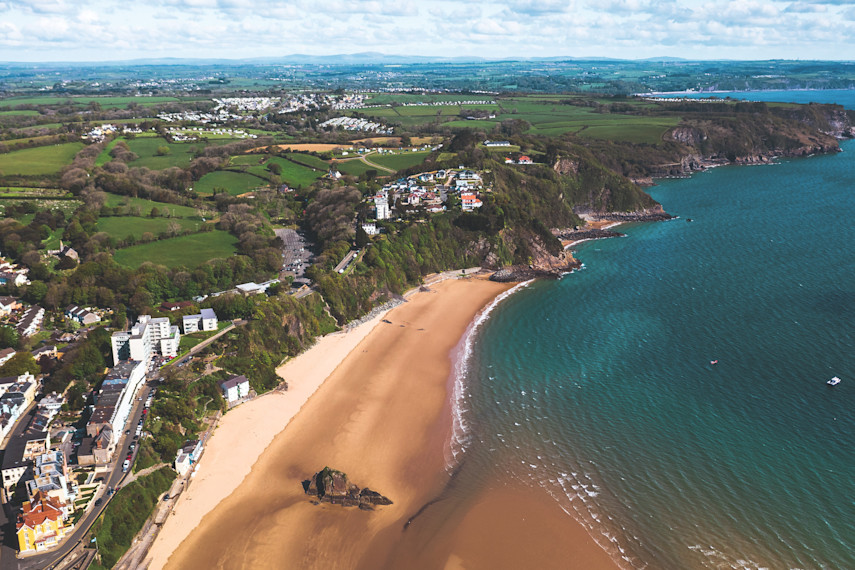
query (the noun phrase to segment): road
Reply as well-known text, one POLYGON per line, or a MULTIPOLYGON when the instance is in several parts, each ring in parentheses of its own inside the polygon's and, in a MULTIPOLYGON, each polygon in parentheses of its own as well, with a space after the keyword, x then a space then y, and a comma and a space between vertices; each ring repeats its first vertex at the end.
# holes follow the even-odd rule
MULTIPOLYGON (((395 170, 372 162, 368 160, 367 155, 363 155, 357 158, 366 164, 376 169, 381 170, 385 172, 393 174, 396 172, 395 170)), ((375 153, 368 153, 371 154, 377 154, 375 153)))
POLYGON ((103 498, 103 503, 96 508, 92 502, 89 512, 79 520, 73 532, 65 539, 60 547, 45 553, 17 559, 17 542, 14 526, 10 521, 7 512, 7 524, 3 525, 4 540, 0 557, 0 570, 30 570, 56 568, 58 563, 75 548, 85 545, 81 542, 92 525, 108 505, 112 497, 106 495, 109 487, 120 489, 127 474, 122 472, 121 465, 126 458, 128 445, 133 441, 135 427, 142 416, 144 402, 156 383, 156 377, 149 377, 139 393, 126 425, 131 434, 121 434, 114 456, 113 468, 105 478, 104 483, 96 494, 94 499, 103 498), (9 533, 14 540, 10 549, 9 533))

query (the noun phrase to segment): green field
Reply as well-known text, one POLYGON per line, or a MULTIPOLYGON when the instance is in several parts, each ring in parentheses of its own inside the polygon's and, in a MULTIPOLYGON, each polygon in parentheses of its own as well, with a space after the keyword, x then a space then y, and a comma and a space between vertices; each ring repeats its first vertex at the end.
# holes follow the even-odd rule
POLYGON ((235 254, 237 239, 226 231, 215 230, 213 231, 167 239, 117 250, 114 256, 114 260, 121 265, 134 269, 146 262, 150 262, 172 268, 182 266, 189 268, 195 267, 211 259, 228 257, 235 254))
POLYGON ((361 160, 357 159, 350 160, 335 162, 335 168, 340 172, 348 175, 359 176, 369 170, 376 170, 379 176, 388 174, 387 173, 374 167, 369 165, 361 160))
POLYGON ((36 116, 40 114, 38 111, 32 110, 12 110, 8 111, 0 111, 0 116, 15 116, 13 115, 22 116, 36 116))
POLYGON ((60 97, 54 96, 37 96, 35 97, 22 97, 6 99, 0 101, 0 107, 11 107, 19 105, 61 105, 70 103, 75 106, 85 106, 93 101, 97 101, 103 109, 110 108, 126 108, 129 103, 135 102, 141 106, 148 106, 168 102, 175 102, 180 100, 174 97, 114 97, 108 96, 96 97, 90 96, 72 97, 64 96, 60 97))
POLYGON ((329 163, 314 155, 298 153, 287 153, 286 155, 289 159, 302 165, 321 170, 329 170, 329 163))
POLYGON ((102 166, 108 162, 112 161, 112 155, 111 157, 110 152, 120 140, 125 140, 119 137, 112 140, 96 158, 95 166, 102 166))
POLYGON ((243 165, 258 165, 262 163, 267 157, 267 155, 259 154, 244 154, 246 155, 231 156, 229 164, 238 166, 243 165))
POLYGON ((635 143, 654 143, 661 142, 663 134, 669 129, 677 125, 680 120, 675 117, 643 117, 641 122, 635 122, 628 119, 608 124, 593 125, 576 132, 580 137, 627 141, 635 143))
POLYGON ((131 162, 128 166, 139 167, 144 167, 154 170, 160 170, 175 166, 184 168, 188 166, 193 157, 192 150, 194 144, 171 143, 160 137, 139 137, 126 141, 131 151, 138 155, 138 159, 131 162), (155 155, 159 147, 169 147, 169 154, 162 156, 155 155))
POLYGON ((418 152, 405 152, 400 154, 388 155, 372 155, 367 159, 372 162, 392 169, 396 171, 403 170, 422 163, 430 153, 429 151, 420 151, 418 152))
MULTIPOLYGON (((287 159, 278 157, 271 157, 268 162, 274 162, 279 164, 282 168, 282 172, 280 178, 284 183, 296 188, 306 187, 322 176, 327 173, 327 168, 320 169, 316 169, 298 164, 287 159)), ((271 174, 265 165, 252 166, 247 171, 258 176, 266 177, 271 174)))
MULTIPOLYGON (((520 120, 528 122, 531 126, 526 132, 539 135, 558 136, 568 133, 574 133, 584 137, 640 143, 659 143, 665 131, 679 123, 679 117, 664 117, 611 113, 598 113, 592 108, 564 104, 556 100, 555 96, 548 97, 528 96, 527 97, 507 98, 499 101, 504 112, 500 113, 495 119, 475 120, 453 120, 443 123, 445 127, 480 129, 490 134, 503 120, 520 120)), ((563 96, 563 100, 572 98, 563 96)))
POLYGON ((194 184, 194 190, 199 194, 213 194, 215 188, 225 188, 228 194, 235 196, 248 192, 261 186, 268 186, 268 181, 252 174, 229 171, 216 171, 204 175, 201 179, 194 184))
POLYGON ((197 209, 191 207, 159 202, 145 199, 107 193, 107 199, 105 205, 108 207, 121 207, 125 208, 138 207, 141 215, 146 216, 150 214, 152 208, 156 207, 160 210, 168 209, 173 217, 180 217, 189 218, 198 217, 197 209))
POLYGON ((32 176, 57 174, 61 169, 71 163, 74 156, 84 147, 84 143, 74 142, 48 146, 19 150, 0 155, 0 175, 13 175, 32 176))
POLYGON ((118 216, 114 217, 103 217, 99 218, 96 225, 99 232, 105 232, 118 239, 124 239, 131 235, 138 240, 144 233, 148 232, 156 236, 169 231, 169 226, 174 222, 178 223, 182 230, 198 230, 202 223, 201 221, 195 221, 183 218, 176 218, 172 219, 163 217, 153 218, 126 216, 118 216))
POLYGON ((418 94, 396 93, 383 93, 379 94, 372 94, 365 102, 372 105, 385 104, 389 104, 394 102, 403 103, 423 103, 453 101, 488 101, 496 98, 492 95, 467 95, 451 93, 447 94, 418 94))

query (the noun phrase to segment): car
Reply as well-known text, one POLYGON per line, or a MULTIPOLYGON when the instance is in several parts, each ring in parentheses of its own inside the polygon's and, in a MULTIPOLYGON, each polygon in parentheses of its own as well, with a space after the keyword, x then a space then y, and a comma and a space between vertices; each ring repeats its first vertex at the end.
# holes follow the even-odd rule
POLYGON ((129 430, 125 430, 124 434, 126 435, 130 435, 130 430, 128 429, 129 430))
POLYGON ((101 498, 97 498, 99 499, 96 499, 94 504, 97 508, 99 506, 103 503, 103 499, 101 498))
POLYGON ((127 472, 130 466, 130 462, 129 460, 125 460, 123 464, 122 469, 123 472, 127 472))
POLYGON ((129 447, 128 449, 129 453, 132 453, 135 448, 136 444, 132 442, 129 447))
POLYGON ((134 435, 133 440, 136 441, 138 439, 139 435, 134 435))
POLYGON ((142 411, 142 415, 144 416, 147 415, 148 411, 149 410, 145 409, 142 411))

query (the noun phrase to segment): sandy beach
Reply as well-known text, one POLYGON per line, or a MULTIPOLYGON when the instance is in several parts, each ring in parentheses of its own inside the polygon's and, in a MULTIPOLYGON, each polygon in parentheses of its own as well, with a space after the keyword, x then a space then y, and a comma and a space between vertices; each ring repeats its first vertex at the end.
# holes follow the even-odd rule
POLYGON ((293 359, 277 370, 289 380, 288 392, 274 391, 230 411, 221 419, 205 450, 203 458, 188 489, 184 492, 156 540, 148 558, 151 568, 162 568, 168 557, 208 513, 240 485, 258 459, 299 410, 345 357, 363 340, 384 315, 379 315, 357 328, 327 335, 298 357, 293 359))
POLYGON ((161 533, 152 552, 150 568, 496 568, 498 562, 535 560, 543 568, 615 568, 612 562, 579 525, 541 492, 496 482, 496 486, 471 493, 465 500, 433 503, 451 483, 444 459, 451 430, 449 392, 450 354, 477 312, 511 285, 475 279, 444 281, 409 297, 409 301, 372 322, 346 334, 334 344, 323 341, 280 371, 291 387, 287 393, 263 397, 251 411, 229 413, 213 438, 196 479, 161 533), (301 482, 326 465, 346 472, 353 484, 368 486, 394 500, 394 504, 369 512, 325 504, 314 506, 303 492, 301 482), (298 414, 290 401, 303 382, 310 393, 298 414), (421 510, 421 514, 405 529, 405 523, 421 510))

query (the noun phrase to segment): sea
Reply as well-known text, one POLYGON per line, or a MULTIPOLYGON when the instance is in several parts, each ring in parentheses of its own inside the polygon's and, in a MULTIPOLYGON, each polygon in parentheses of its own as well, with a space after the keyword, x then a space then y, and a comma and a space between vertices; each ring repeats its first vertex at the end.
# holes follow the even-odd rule
MULTIPOLYGON (((855 223, 855 141, 842 141, 842 153, 776 161, 772 165, 719 167, 682 179, 659 180, 648 192, 677 218, 666 222, 628 224, 618 228, 626 237, 584 242, 574 249, 584 268, 556 280, 525 283, 496 303, 471 328, 457 353, 456 416, 450 463, 468 463, 460 475, 476 486, 479 478, 506 477, 546 491, 626 568, 673 569, 855 569, 855 406, 855 223), (843 381, 834 388, 825 383, 836 375, 843 381)), ((751 100, 835 102, 855 110, 855 91, 717 93, 751 100)))

